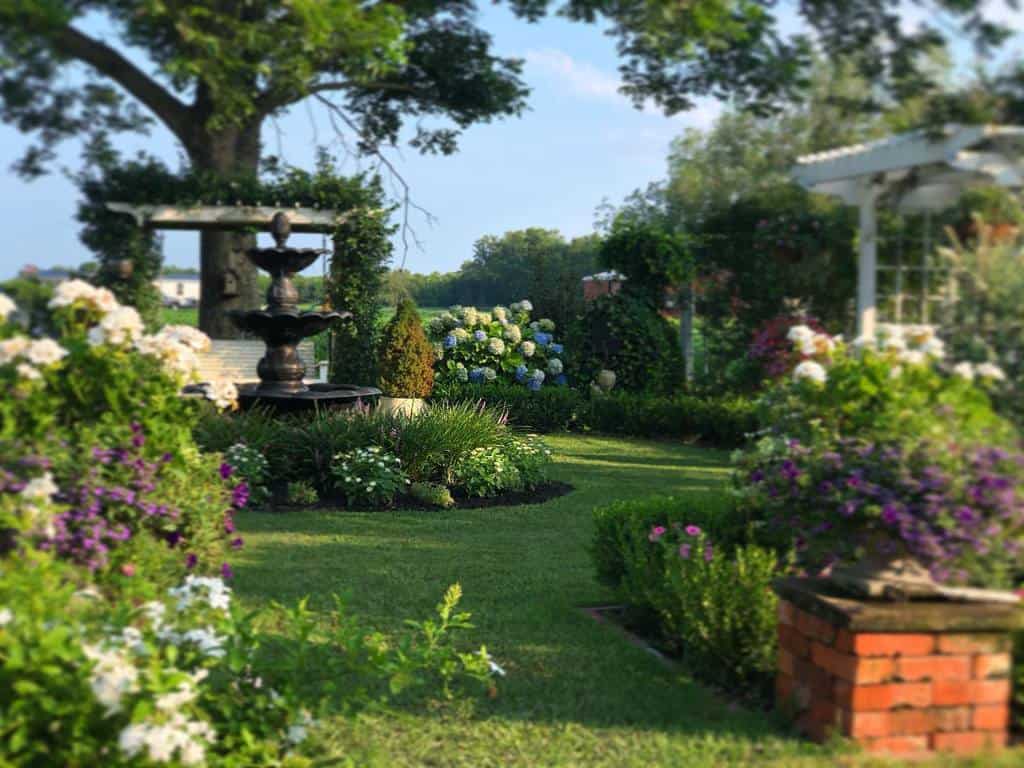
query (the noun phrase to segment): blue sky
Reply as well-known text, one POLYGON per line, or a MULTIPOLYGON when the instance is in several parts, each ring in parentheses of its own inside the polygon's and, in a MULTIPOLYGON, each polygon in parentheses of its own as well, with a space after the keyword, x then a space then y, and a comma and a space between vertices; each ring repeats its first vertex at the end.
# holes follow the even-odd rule
MULTIPOLYGON (((558 229, 569 238, 593 231, 594 210, 605 198, 616 203, 633 190, 664 176, 668 144, 689 126, 708 127, 722 106, 706 100, 690 113, 668 118, 652 107, 639 110, 618 93, 617 57, 613 41, 597 27, 550 18, 531 25, 512 16, 504 7, 482 3, 481 26, 493 34, 496 52, 526 59, 524 78, 532 90, 529 109, 522 117, 474 126, 463 135, 458 154, 447 157, 421 156, 409 148, 390 157, 410 185, 414 199, 438 219, 432 226, 414 212, 412 220, 423 246, 410 248, 405 265, 414 271, 453 270, 471 256, 472 243, 481 236, 534 226, 558 229)), ((5 172, 0 178, 0 206, 5 220, 0 279, 14 275, 26 262, 42 266, 79 263, 91 257, 78 240, 74 211, 78 191, 60 172, 29 183, 5 172)), ((314 156, 314 135, 322 142, 333 135, 322 107, 299 105, 279 121, 284 160, 308 168, 314 156)), ((128 154, 142 147, 174 164, 179 150, 170 135, 157 125, 149 138, 125 137, 120 147, 128 154)), ((192 233, 168 233, 165 242, 165 263, 181 266, 197 266, 198 236, 192 233)), ((24 136, 0 123, 0 167, 4 170, 26 145, 24 136)), ((277 131, 268 123, 264 136, 266 153, 278 153, 277 131)), ((68 144, 61 152, 61 162, 76 168, 78 148, 68 144)), ((92 34, 110 35, 102 23, 90 25, 92 34)), ((359 164, 353 158, 343 167, 354 172, 359 164)), ((401 247, 396 249, 396 263, 402 260, 401 247)), ((1002 0, 992 1, 1002 11, 1002 0)))
MULTIPOLYGON (((668 145, 687 125, 708 126, 719 107, 709 101, 690 114, 668 118, 653 109, 637 110, 619 93, 615 42, 594 26, 549 19, 533 25, 514 18, 503 6, 484 5, 480 25, 493 34, 496 52, 526 59, 524 78, 533 92, 524 116, 471 127, 463 136, 458 154, 447 157, 421 156, 408 147, 390 157, 411 187, 414 200, 438 218, 432 226, 414 212, 411 219, 424 248, 409 250, 405 266, 415 271, 453 270, 470 257, 473 242, 480 236, 533 226, 559 229, 569 237, 592 232, 595 209, 605 197, 617 202, 634 189, 663 176, 668 145)), ((77 238, 78 226, 74 219, 77 190, 60 172, 29 183, 5 172, 0 178, 0 206, 6 223, 0 279, 15 274, 26 262, 38 265, 76 264, 90 257, 77 238)), ((333 136, 326 115, 318 104, 310 111, 300 105, 279 121, 284 160, 308 168, 313 162, 315 133, 322 142, 333 136)), ((168 233, 165 240, 165 263, 183 266, 198 265, 198 236, 192 233, 168 233)), ((142 147, 174 163, 179 151, 172 137, 157 125, 149 138, 126 137, 120 146, 130 152, 142 147)), ((0 124, 0 166, 6 167, 26 145, 26 139, 9 126, 0 124)), ((277 133, 269 123, 264 133, 265 153, 277 153, 277 133)), ((61 162, 76 168, 78 148, 67 145, 61 152, 61 162)), ((343 167, 354 171, 359 165, 352 159, 343 167)), ((401 247, 396 249, 396 262, 402 259, 401 247)), ((103 34, 103 26, 90 30, 103 34)))

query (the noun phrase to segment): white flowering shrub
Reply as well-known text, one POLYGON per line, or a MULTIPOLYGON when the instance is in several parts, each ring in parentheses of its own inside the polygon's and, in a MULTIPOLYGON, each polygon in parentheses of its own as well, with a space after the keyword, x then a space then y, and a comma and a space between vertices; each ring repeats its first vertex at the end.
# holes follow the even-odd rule
POLYGON ((522 477, 515 463, 511 461, 501 447, 481 447, 473 450, 460 459, 452 468, 455 484, 468 496, 485 497, 494 496, 506 491, 522 489, 522 477))
POLYGON ((455 611, 461 594, 457 584, 446 593, 436 620, 415 622, 395 646, 381 635, 362 629, 339 610, 335 630, 322 630, 303 602, 292 610, 261 617, 236 607, 230 589, 220 579, 189 577, 178 587, 155 597, 113 600, 93 588, 78 589, 75 574, 40 552, 21 561, 0 560, 0 689, 14 694, 0 697, 4 765, 28 768, 42 765, 175 766, 305 765, 298 756, 317 753, 317 730, 328 707, 359 707, 385 681, 393 694, 424 687, 453 695, 453 685, 467 680, 491 686, 492 662, 485 652, 459 653, 453 639, 470 625, 468 615, 455 611), (256 624, 262 618, 280 627, 274 654, 263 654, 256 624), (315 664, 318 683, 310 687, 307 676, 315 664))
MULTIPOLYGON (((127 434, 129 425, 138 423, 172 449, 190 444, 196 404, 178 396, 183 386, 195 380, 198 364, 197 353, 209 348, 209 339, 196 329, 171 325, 149 335, 135 309, 119 305, 111 292, 77 279, 58 284, 48 306, 52 315, 47 325, 57 330, 54 338, 34 338, 13 322, 17 314, 12 302, 5 297, 0 318, 0 388, 13 396, 0 399, 0 439, 40 440, 56 431, 63 431, 70 439, 91 438, 93 432, 127 434)), ((208 394, 219 408, 235 408, 237 393, 231 385, 208 394)))
POLYGON ((377 446, 364 447, 336 455, 331 470, 335 483, 335 488, 343 494, 349 506, 370 507, 377 507, 389 505, 398 493, 402 492, 410 482, 402 468, 401 460, 377 446))
POLYGON ((564 372, 563 345, 554 341, 555 324, 549 319, 531 320, 532 304, 525 300, 513 304, 508 308, 497 306, 487 313, 472 307, 453 307, 448 311, 431 319, 426 326, 428 337, 434 344, 439 377, 449 382, 470 382, 482 384, 498 381, 520 384, 535 391, 546 385, 564 386, 568 383, 564 372))
POLYGON ((540 436, 535 434, 523 435, 512 433, 502 447, 504 455, 518 473, 520 486, 527 489, 533 489, 543 484, 549 480, 550 469, 553 462, 551 450, 540 436))

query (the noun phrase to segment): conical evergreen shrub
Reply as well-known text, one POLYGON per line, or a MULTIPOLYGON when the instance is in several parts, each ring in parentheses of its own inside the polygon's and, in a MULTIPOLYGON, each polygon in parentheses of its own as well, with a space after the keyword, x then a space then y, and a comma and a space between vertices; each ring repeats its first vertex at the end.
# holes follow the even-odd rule
POLYGON ((383 330, 380 351, 380 386, 386 396, 401 398, 424 398, 430 395, 434 380, 434 348, 426 337, 416 305, 411 299, 405 299, 399 304, 395 315, 383 330))

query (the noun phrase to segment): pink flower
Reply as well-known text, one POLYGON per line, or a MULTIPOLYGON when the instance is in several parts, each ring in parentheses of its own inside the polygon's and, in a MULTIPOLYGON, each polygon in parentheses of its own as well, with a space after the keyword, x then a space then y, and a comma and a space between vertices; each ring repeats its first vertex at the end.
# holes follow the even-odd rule
POLYGON ((665 534, 667 529, 663 526, 654 526, 649 534, 649 541, 653 542, 657 541, 665 534))
POLYGON ((135 566, 130 563, 124 563, 120 569, 122 574, 127 577, 131 577, 135 575, 135 566))
POLYGON ((680 558, 685 559, 689 559, 690 555, 691 548, 689 544, 680 544, 679 550, 679 554, 680 558))
POLYGON ((685 531, 687 535, 694 537, 698 536, 702 533, 701 528, 695 525, 686 525, 685 531))
POLYGON ((713 549, 711 545, 707 545, 704 550, 704 558, 705 562, 710 562, 713 558, 713 549))

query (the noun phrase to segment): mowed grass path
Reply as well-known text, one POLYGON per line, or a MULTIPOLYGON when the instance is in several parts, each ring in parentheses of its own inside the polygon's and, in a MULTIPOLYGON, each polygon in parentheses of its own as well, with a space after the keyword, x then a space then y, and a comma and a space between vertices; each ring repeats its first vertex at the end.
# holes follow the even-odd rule
POLYGON ((424 766, 818 766, 866 762, 862 757, 811 745, 792 736, 777 718, 731 705, 679 672, 667 670, 646 652, 582 614, 577 607, 611 599, 596 579, 587 550, 592 534, 591 511, 595 505, 657 493, 686 494, 713 503, 721 499, 729 470, 724 453, 665 443, 591 437, 561 436, 549 438, 558 458, 556 477, 577 486, 574 493, 539 506, 426 512, 296 512, 283 515, 250 512, 239 519, 247 543, 237 559, 238 594, 251 604, 271 599, 288 602, 310 594, 312 607, 328 609, 330 592, 346 592, 352 609, 381 631, 395 630, 405 618, 427 617, 448 585, 459 581, 464 591, 463 608, 472 611, 476 629, 462 639, 467 646, 484 644, 507 671, 495 700, 481 699, 472 713, 424 708, 390 711, 332 723, 330 729, 339 754, 359 765, 424 766))

